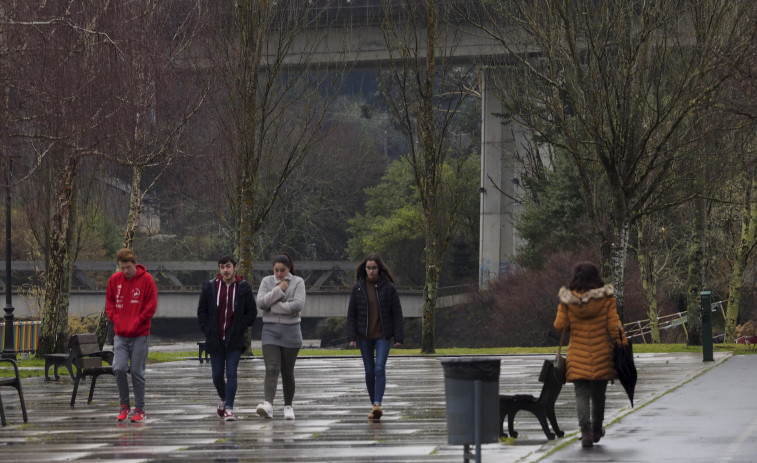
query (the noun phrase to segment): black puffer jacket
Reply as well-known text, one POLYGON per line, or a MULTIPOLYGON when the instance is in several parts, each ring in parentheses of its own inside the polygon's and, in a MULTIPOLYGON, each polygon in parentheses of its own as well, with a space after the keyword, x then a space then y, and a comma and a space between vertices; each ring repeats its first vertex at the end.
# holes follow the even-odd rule
MULTIPOLYGON (((385 279, 383 279, 374 285, 368 285, 369 289, 376 291, 379 308, 379 317, 384 338, 389 339, 394 338, 395 343, 403 343, 403 319, 402 310, 397 290, 393 283, 385 279)), ((361 279, 353 286, 348 307, 347 320, 346 324, 348 341, 356 341, 358 336, 365 337, 368 329, 368 301, 366 293, 366 279, 361 279)))
MULTIPOLYGON (((226 337, 226 349, 231 350, 247 349, 248 345, 244 335, 244 330, 253 325, 257 315, 256 303, 251 284, 245 280, 237 282, 237 293, 234 305, 234 317, 226 337)), ((197 310, 198 322, 206 338, 206 350, 210 353, 216 352, 221 345, 221 338, 219 334, 218 313, 216 302, 215 285, 217 279, 212 279, 205 282, 200 297, 197 310)))

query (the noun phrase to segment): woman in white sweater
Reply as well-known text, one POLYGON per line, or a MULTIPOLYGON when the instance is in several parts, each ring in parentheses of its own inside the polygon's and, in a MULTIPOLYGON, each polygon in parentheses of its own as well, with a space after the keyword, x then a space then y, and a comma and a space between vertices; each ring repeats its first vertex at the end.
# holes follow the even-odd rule
POLYGON ((273 274, 263 278, 256 297, 257 306, 262 312, 263 327, 262 332, 262 348, 266 372, 264 384, 265 401, 257 406, 257 413, 264 418, 273 418, 273 403, 277 387, 279 374, 281 374, 284 398, 284 419, 293 421, 295 417, 292 405, 295 389, 294 367, 299 350, 302 346, 301 321, 300 314, 304 306, 306 296, 304 280, 296 275, 292 259, 286 254, 280 254, 273 258, 273 274))

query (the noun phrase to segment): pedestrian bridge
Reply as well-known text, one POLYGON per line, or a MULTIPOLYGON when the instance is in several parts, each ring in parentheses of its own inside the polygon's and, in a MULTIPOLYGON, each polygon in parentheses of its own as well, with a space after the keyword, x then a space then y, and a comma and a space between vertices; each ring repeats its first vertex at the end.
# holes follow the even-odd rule
MULTIPOLYGON (((200 289, 204 281, 216 275, 218 267, 216 261, 165 261, 161 262, 141 262, 154 277, 158 286, 158 308, 156 318, 180 319, 195 318, 200 289)), ((303 317, 311 318, 342 317, 346 315, 351 287, 354 281, 354 270, 360 262, 342 261, 297 262, 297 274, 304 278, 307 286, 307 299, 303 317)), ((101 312, 104 306, 107 279, 117 269, 112 261, 92 262, 77 262, 74 267, 72 287, 69 304, 69 315, 85 316, 101 312)), ((38 284, 44 268, 43 262, 13 261, 12 266, 14 315, 18 317, 39 319, 39 301, 28 290, 29 285, 38 284)), ((398 289, 404 313, 405 317, 420 317, 422 309, 422 288, 400 287, 398 289)), ((448 307, 463 301, 465 297, 465 287, 441 288, 436 307, 448 307)), ((253 289, 257 288, 262 277, 271 273, 270 262, 255 262, 253 266, 253 289)), ((4 278, 0 283, 4 290, 6 284, 4 278)))

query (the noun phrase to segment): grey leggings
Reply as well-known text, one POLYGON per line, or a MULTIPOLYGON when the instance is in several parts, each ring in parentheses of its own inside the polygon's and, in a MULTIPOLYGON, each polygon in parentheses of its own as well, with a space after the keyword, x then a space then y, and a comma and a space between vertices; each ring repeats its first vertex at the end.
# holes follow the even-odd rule
POLYGON ((300 348, 287 348, 279 346, 267 344, 262 346, 262 348, 266 372, 264 384, 264 393, 266 402, 273 403, 276 392, 279 374, 281 374, 285 406, 292 405, 295 389, 294 367, 300 348))
POLYGON ((600 425, 603 421, 604 417, 606 388, 608 381, 604 380, 575 380, 574 382, 576 401, 576 408, 579 425, 588 425, 592 423, 600 425))

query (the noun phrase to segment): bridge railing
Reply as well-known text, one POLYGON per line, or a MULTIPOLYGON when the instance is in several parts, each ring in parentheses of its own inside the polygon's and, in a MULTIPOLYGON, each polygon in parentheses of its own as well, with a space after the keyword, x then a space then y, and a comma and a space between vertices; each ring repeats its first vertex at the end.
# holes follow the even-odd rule
MULTIPOLYGON (((153 275, 159 288, 165 290, 199 290, 204 282, 218 273, 217 261, 146 261, 141 263, 153 275)), ((304 279, 309 290, 332 290, 350 288, 354 281, 354 271, 360 262, 344 261, 301 261, 296 263, 297 274, 304 279)), ((105 290, 108 278, 118 269, 113 261, 82 261, 75 263, 73 271, 72 290, 98 291, 105 290)), ((41 285, 45 266, 42 261, 12 261, 11 266, 13 277, 14 291, 29 285, 41 285)), ((272 265, 269 261, 253 262, 253 274, 252 283, 256 288, 263 277, 272 273, 272 265)), ((0 287, 4 290, 6 277, 4 272, 0 272, 3 277, 0 281, 0 287)))

